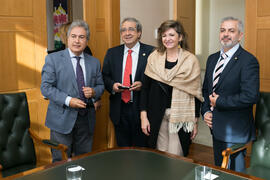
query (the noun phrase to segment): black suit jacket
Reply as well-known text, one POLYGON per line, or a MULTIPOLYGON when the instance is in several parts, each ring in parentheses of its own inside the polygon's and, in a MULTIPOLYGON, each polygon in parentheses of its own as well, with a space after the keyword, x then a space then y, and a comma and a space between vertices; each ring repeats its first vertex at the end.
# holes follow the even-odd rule
MULTIPOLYGON (((213 112, 212 133, 215 138, 224 142, 241 143, 245 143, 255 138, 255 131, 253 115, 253 104, 256 104, 259 94, 259 65, 257 60, 253 55, 249 53, 240 46, 228 63, 225 67, 221 75, 216 88, 215 93, 219 95, 219 97, 216 102, 216 106, 213 112)), ((204 103, 202 105, 202 115, 211 110, 210 109, 209 96, 212 92, 213 80, 213 72, 219 58, 220 52, 213 54, 208 57, 205 76, 203 86, 204 103)))
MULTIPOLYGON (((124 50, 124 44, 119 46, 108 49, 104 60, 102 73, 105 86, 105 88, 110 94, 110 117, 112 121, 115 125, 117 125, 120 119, 121 105, 121 93, 114 93, 113 90, 113 84, 117 82, 122 83, 122 70, 124 50)), ((137 67, 134 81, 142 81, 142 79, 147 62, 147 59, 149 55, 152 51, 154 47, 146 44, 140 43, 140 47, 137 67)), ((133 104, 134 110, 138 116, 133 118, 135 118, 137 123, 141 122, 139 116, 140 112, 139 107, 140 95, 140 91, 133 91, 133 104)))

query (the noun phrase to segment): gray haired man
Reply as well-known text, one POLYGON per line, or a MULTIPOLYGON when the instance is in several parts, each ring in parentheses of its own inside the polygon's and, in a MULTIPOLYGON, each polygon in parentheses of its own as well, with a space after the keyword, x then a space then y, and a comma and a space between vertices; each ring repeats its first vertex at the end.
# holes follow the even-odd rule
MULTIPOLYGON (((68 154, 70 158, 73 153, 75 156, 91 151, 95 121, 95 109, 93 103, 100 98, 103 93, 104 89, 99 60, 83 52, 86 46, 90 36, 90 32, 87 23, 81 20, 76 20, 70 26, 68 32, 68 47, 64 50, 47 55, 45 61, 42 71, 42 75, 41 90, 42 94, 50 100, 47 112, 45 125, 51 130, 51 140, 53 140, 68 146, 68 154)), ((53 162, 61 160, 61 152, 57 150, 52 150, 53 162)))

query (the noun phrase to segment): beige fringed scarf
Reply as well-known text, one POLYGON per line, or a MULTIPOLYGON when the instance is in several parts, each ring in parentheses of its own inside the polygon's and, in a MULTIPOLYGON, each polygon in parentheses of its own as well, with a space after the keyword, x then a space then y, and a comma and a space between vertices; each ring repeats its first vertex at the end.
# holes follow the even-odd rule
POLYGON ((176 133, 183 127, 185 132, 192 132, 195 123, 195 101, 194 96, 202 102, 203 102, 201 87, 200 66, 196 56, 187 51, 183 49, 180 49, 178 57, 178 61, 176 65, 171 69, 165 69, 166 53, 161 54, 155 50, 148 58, 148 62, 145 70, 145 74, 151 78, 169 85, 173 87, 172 96, 171 108, 171 112, 169 122, 169 133, 176 133))

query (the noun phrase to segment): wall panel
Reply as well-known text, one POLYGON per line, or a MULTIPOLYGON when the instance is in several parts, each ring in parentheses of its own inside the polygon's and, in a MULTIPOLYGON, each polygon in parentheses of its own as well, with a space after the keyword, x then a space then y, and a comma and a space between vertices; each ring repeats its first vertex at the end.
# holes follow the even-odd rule
MULTIPOLYGON (((120 44, 120 34, 119 30, 120 18, 120 0, 84 0, 84 18, 90 27, 91 34, 89 44, 94 55, 96 57, 100 60, 102 66, 104 57, 108 48, 120 44)), ((112 124, 109 117, 109 96, 106 90, 102 98, 102 108, 97 112, 94 139, 93 146, 93 150, 104 148, 113 147, 115 146, 114 132, 112 124)))
POLYGON ((270 55, 269 51, 270 45, 270 3, 268 0, 246 0, 246 9, 245 42, 245 48, 257 57, 260 65, 260 91, 270 92, 270 70, 269 72, 270 66, 269 59, 270 55))
POLYGON ((195 0, 175 0, 175 4, 176 8, 175 16, 174 18, 180 21, 184 27, 186 32, 188 36, 188 42, 190 50, 193 53, 195 53, 195 0))

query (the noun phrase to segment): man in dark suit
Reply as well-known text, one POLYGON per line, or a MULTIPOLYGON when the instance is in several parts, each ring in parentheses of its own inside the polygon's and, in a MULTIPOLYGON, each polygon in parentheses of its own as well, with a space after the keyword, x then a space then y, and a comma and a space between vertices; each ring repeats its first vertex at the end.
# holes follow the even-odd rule
POLYGON ((106 90, 110 93, 110 117, 114 125, 117 143, 119 147, 132 146, 146 146, 146 136, 142 133, 140 123, 140 116, 139 106, 140 92, 142 84, 141 82, 148 56, 153 51, 153 47, 139 42, 142 32, 142 27, 139 21, 134 18, 125 18, 122 22, 120 28, 121 37, 124 43, 124 44, 110 49, 108 50, 104 60, 103 69, 102 74, 106 90), (126 85, 126 89, 122 88, 126 85))
MULTIPOLYGON (((233 17, 226 17, 221 22, 219 39, 222 47, 220 52, 210 55, 207 61, 206 71, 203 86, 203 95, 205 100, 202 106, 202 114, 206 123, 211 129, 213 140, 213 147, 214 151, 215 165, 220 166, 222 161, 222 151, 231 146, 238 143, 246 143, 255 139, 255 131, 253 115, 253 105, 257 102, 259 94, 259 65, 257 59, 251 54, 242 48, 239 43, 243 35, 243 25, 241 21, 233 17)), ((245 168, 245 160, 244 162, 245 151, 241 151, 238 153, 230 157, 230 169, 242 172, 245 168)))
MULTIPOLYGON (((93 103, 103 95, 104 87, 99 60, 83 52, 87 44, 90 34, 88 25, 83 21, 78 20, 73 22, 70 26, 68 32, 68 48, 64 50, 46 55, 45 64, 42 70, 42 75, 41 90, 43 95, 50 100, 47 112, 46 121, 46 125, 50 130, 51 140, 53 140, 68 146, 68 155, 71 156, 71 154, 77 155, 89 152, 91 151, 92 145, 93 134, 95 123, 95 111, 93 103)), ((61 152, 57 150, 52 150, 53 163, 55 161, 61 160, 61 152)))

